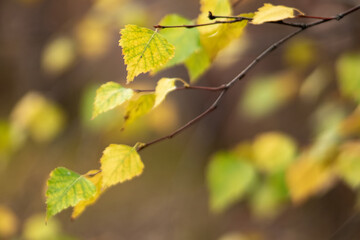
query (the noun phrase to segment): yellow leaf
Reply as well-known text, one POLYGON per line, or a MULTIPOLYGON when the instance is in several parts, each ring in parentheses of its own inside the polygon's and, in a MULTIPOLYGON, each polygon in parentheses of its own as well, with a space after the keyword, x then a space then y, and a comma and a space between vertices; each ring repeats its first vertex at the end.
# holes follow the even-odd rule
POLYGON ((33 240, 58 239, 62 237, 61 229, 61 225, 59 221, 57 219, 53 219, 52 221, 47 222, 46 226, 44 223, 44 218, 45 218, 44 214, 35 214, 26 219, 26 220, 23 227, 22 238, 20 239, 33 240))
POLYGON ((39 93, 35 92, 29 92, 17 103, 11 115, 12 125, 26 132, 35 140, 39 142, 43 142, 50 141, 60 133, 64 126, 65 121, 65 117, 63 111, 54 103, 50 100, 46 98, 39 93))
POLYGON ((104 150, 103 155, 100 161, 103 178, 102 187, 105 188, 131 179, 139 175, 143 172, 144 165, 142 161, 135 148, 125 145, 121 145, 111 144, 104 150))
POLYGON ((296 17, 295 12, 297 12, 301 15, 304 15, 301 11, 295 8, 288 7, 279 5, 275 6, 271 4, 267 3, 265 3, 263 7, 259 8, 257 12, 256 11, 252 21, 250 22, 253 24, 261 24, 265 22, 279 21, 284 19, 296 17))
POLYGON ((155 92, 156 97, 155 100, 154 108, 158 106, 165 98, 167 94, 176 89, 175 83, 176 81, 180 81, 187 85, 182 79, 176 78, 163 78, 159 80, 156 87, 155 92))
POLYGON ((142 95, 136 99, 130 101, 126 109, 125 116, 126 123, 130 123, 132 122, 139 117, 144 115, 150 111, 154 107, 156 95, 154 94, 145 94, 143 95, 142 95))
POLYGON ((337 78, 340 91, 343 96, 348 97, 354 100, 358 103, 360 103, 360 97, 359 93, 360 89, 360 67, 359 69, 360 62, 360 52, 349 52, 351 53, 346 53, 341 56, 337 61, 336 68, 337 66, 337 72, 338 78, 337 78))
POLYGON ((300 203, 304 201, 309 197, 327 189, 334 182, 334 178, 333 169, 327 165, 323 162, 317 161, 306 154, 300 157, 298 161, 294 162, 287 171, 286 179, 289 189, 290 195, 292 199, 295 203, 300 203))
POLYGON ((285 169, 294 160, 296 152, 296 145, 293 139, 283 134, 275 132, 270 132, 268 133, 262 134, 256 138, 253 144, 253 153, 255 162, 259 168, 265 171, 270 173, 279 171, 285 169))
POLYGON ((159 106, 155 109, 144 119, 149 126, 147 127, 150 128, 152 132, 153 131, 160 135, 164 135, 168 134, 168 132, 174 129, 178 124, 180 116, 179 116, 177 111, 176 106, 173 101, 166 101, 159 106))
POLYGON ((3 239, 8 239, 15 234, 18 227, 18 221, 16 215, 14 214, 12 210, 5 206, 0 205, 0 238, 3 239))
MULTIPOLYGON (((230 4, 229 0, 201 0, 200 3, 200 10, 201 12, 199 16, 198 15, 197 23, 200 24, 212 22, 214 22, 209 20, 208 15, 210 10, 214 15, 217 15, 228 16, 232 14, 231 4, 230 4)), ((210 33, 215 31, 218 29, 219 25, 209 25, 211 26, 200 27, 199 30, 202 33, 210 33)))
POLYGON ((120 105, 131 98, 133 95, 133 90, 131 89, 122 87, 120 84, 113 82, 107 82, 97 89, 94 103, 94 107, 92 117, 93 118, 102 113, 110 110, 120 105))
POLYGON ((102 188, 102 173, 97 170, 91 170, 87 173, 83 175, 94 184, 96 188, 96 192, 94 196, 89 199, 80 201, 73 209, 73 212, 71 216, 71 219, 75 219, 79 217, 83 212, 86 208, 86 207, 95 203, 100 196, 105 190, 105 188, 102 188))
POLYGON ((124 29, 121 30, 121 37, 119 44, 122 48, 124 58, 128 73, 127 78, 127 83, 132 82, 135 77, 139 74, 158 69, 165 64, 174 56, 175 52, 175 48, 161 35, 157 31, 153 31, 149 29, 136 26, 137 25, 126 25, 124 29))
POLYGON ((87 17, 80 22, 76 27, 75 32, 78 43, 80 53, 89 58, 94 58, 103 55, 111 44, 109 44, 111 38, 109 29, 103 19, 99 17, 95 18, 96 17, 87 17))
POLYGON ((65 37, 60 37, 55 39, 46 45, 42 53, 42 67, 46 72, 51 74, 56 75, 60 74, 69 68, 73 63, 76 57, 75 52, 75 45, 72 39, 65 37))
MULTIPOLYGON (((218 26, 214 31, 202 32, 201 37, 201 42, 206 51, 212 60, 214 59, 220 51, 226 47, 234 40, 240 37, 243 33, 248 21, 244 20, 239 22, 227 24, 222 24, 218 26)), ((240 17, 252 17, 252 14, 241 14, 240 17)))
POLYGON ((347 136, 356 135, 360 135, 360 105, 357 109, 356 108, 352 114, 351 114, 344 120, 343 121, 340 126, 340 130, 342 135, 347 136))
POLYGON ((318 59, 320 55, 317 48, 316 44, 313 39, 302 37, 298 37, 288 43, 285 47, 284 55, 283 57, 287 64, 293 68, 297 70, 303 70, 315 63, 318 59))

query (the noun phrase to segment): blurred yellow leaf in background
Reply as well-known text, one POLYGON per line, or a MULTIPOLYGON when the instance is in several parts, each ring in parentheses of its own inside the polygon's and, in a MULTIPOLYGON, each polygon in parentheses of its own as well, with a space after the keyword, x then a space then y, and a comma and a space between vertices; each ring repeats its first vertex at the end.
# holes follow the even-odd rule
POLYGON ((357 51, 357 53, 348 53, 343 55, 338 59, 337 64, 338 82, 342 95, 350 98, 354 100, 358 103, 360 103, 360 93, 359 95, 360 89, 360 55, 357 51))
POLYGON ((299 37, 292 40, 286 45, 285 46, 284 59, 287 64, 293 68, 298 70, 302 70, 309 66, 310 65, 315 63, 318 59, 320 54, 317 47, 316 43, 312 39, 303 37, 299 37))
POLYGON ((16 216, 13 212, 12 210, 5 206, 1 205, 0 206, 0 238, 3 239, 9 239, 13 236, 14 236, 18 228, 18 220, 16 216))
POLYGON ((37 92, 29 92, 21 99, 19 101, 14 108, 11 115, 11 121, 14 126, 26 132, 30 137, 36 141, 41 142, 45 142, 50 141, 60 133, 63 129, 65 122, 65 116, 63 111, 53 102, 37 92))
POLYGON ((300 203, 306 200, 310 197, 317 194, 323 192, 330 187, 333 182, 334 184, 335 176, 334 171, 332 166, 325 163, 309 157, 305 154, 302 156, 288 168, 286 177, 291 197, 294 203, 300 203))
POLYGON ((274 132, 267 132, 269 133, 264 133, 256 137, 253 144, 253 152, 254 160, 257 166, 262 170, 269 173, 277 172, 286 169, 291 163, 294 159, 296 155, 297 151, 297 147, 295 141, 289 136, 280 133, 274 132))
POLYGON ((69 68, 74 62, 76 55, 75 43, 71 38, 67 37, 58 37, 47 44, 43 50, 42 55, 42 67, 44 71, 48 73, 53 75, 57 75, 61 74, 69 68))
POLYGON ((33 240, 46 240, 50 239, 59 240, 76 240, 77 238, 67 235, 63 233, 61 227, 61 223, 56 219, 55 218, 45 224, 44 222, 45 216, 44 214, 34 214, 25 220, 24 227, 22 234, 22 238, 20 239, 33 240))
POLYGON ((111 40, 110 32, 105 22, 100 18, 88 17, 79 22, 76 27, 75 32, 78 43, 79 51, 84 57, 91 58, 96 58, 106 53, 106 52, 110 45, 110 38, 111 40))
POLYGON ((357 142, 350 142, 346 143, 340 148, 340 152, 335 164, 335 169, 337 173, 348 185, 354 189, 355 189, 360 186, 360 141, 355 141, 357 142))

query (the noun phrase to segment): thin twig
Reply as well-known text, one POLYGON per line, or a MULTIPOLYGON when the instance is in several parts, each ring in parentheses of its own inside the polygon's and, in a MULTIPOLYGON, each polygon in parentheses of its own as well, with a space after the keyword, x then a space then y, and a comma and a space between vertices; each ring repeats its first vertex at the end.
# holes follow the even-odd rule
POLYGON ((294 32, 289 34, 270 46, 266 49, 257 57, 241 72, 234 78, 226 84, 218 87, 219 89, 222 88, 220 93, 216 99, 209 108, 208 108, 202 113, 197 116, 188 122, 184 125, 168 135, 154 140, 145 144, 138 149, 138 152, 149 146, 167 139, 170 139, 200 120, 216 109, 220 101, 223 97, 229 88, 233 86, 237 82, 243 78, 244 78, 247 73, 266 56, 273 51, 290 39, 300 33, 307 29, 321 24, 333 20, 340 20, 347 15, 360 9, 360 5, 358 5, 344 12, 339 14, 334 17, 323 19, 309 24, 305 24, 299 29, 294 32))
POLYGON ((248 19, 242 18, 240 19, 236 19, 228 21, 217 21, 206 23, 201 24, 183 25, 154 25, 153 27, 156 29, 176 28, 193 28, 207 26, 219 24, 228 24, 233 23, 240 22, 248 19))
MULTIPOLYGON (((213 15, 212 12, 209 11, 209 15, 208 16, 210 20, 219 19, 227 19, 242 20, 240 21, 245 20, 251 21, 254 19, 249 17, 235 16, 227 16, 213 15)), ((280 21, 276 21, 266 22, 267 23, 274 24, 287 25, 285 26, 298 27, 303 28, 304 24, 305 23, 294 23, 286 22, 282 20, 278 20, 280 21)))
MULTIPOLYGON (((220 91, 224 89, 224 88, 228 88, 224 84, 217 87, 199 86, 188 86, 178 87, 173 91, 186 90, 196 90, 213 91, 220 91)), ((155 92, 155 89, 132 89, 133 91, 138 93, 149 92, 155 92)))

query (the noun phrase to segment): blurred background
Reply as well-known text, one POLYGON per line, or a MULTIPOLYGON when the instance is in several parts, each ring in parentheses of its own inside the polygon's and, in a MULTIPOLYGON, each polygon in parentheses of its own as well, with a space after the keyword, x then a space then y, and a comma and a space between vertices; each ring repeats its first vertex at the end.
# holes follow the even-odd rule
MULTIPOLYGON (((45 195, 46 181, 51 171, 59 165, 81 173, 98 168, 103 149, 111 143, 132 144, 138 141, 147 142, 170 133, 206 109, 216 97, 215 93, 199 91, 178 91, 170 94, 164 103, 149 114, 123 129, 122 109, 116 109, 90 121, 95 90, 106 81, 113 81, 125 85, 126 73, 119 44, 119 30, 129 23, 150 28, 161 20, 168 13, 178 13, 190 19, 197 19, 200 6, 198 1, 140 0, 1 0, 0 6, 0 239, 197 239, 241 240, 246 239, 360 239, 360 216, 357 212, 360 177, 360 111, 357 107, 360 99, 360 12, 356 12, 338 22, 333 21, 305 31, 269 55, 239 83, 230 90, 216 111, 175 138, 153 145, 140 153, 146 168, 140 177, 110 189, 76 221, 70 222, 71 209, 54 216, 45 227, 45 195), (244 193, 215 207, 211 204, 217 193, 209 194, 217 157, 230 152, 258 161, 251 165, 257 177, 244 193), (266 164, 268 155, 280 155, 281 167, 266 164), (317 161, 309 161, 309 155, 317 161)), ((230 80, 267 47, 295 29, 279 25, 265 24, 259 26, 249 25, 244 36, 233 42, 217 56, 212 66, 194 85, 217 86, 230 80)), ((318 16, 332 16, 359 4, 354 0, 295 0, 288 2, 273 0, 272 4, 283 4, 297 8, 309 15, 318 16)), ((130 87, 152 89, 160 77, 178 77, 190 81, 185 66, 179 65, 152 76, 142 73, 130 87)), ((242 0, 234 2, 234 14, 253 12, 267 1, 242 0)))

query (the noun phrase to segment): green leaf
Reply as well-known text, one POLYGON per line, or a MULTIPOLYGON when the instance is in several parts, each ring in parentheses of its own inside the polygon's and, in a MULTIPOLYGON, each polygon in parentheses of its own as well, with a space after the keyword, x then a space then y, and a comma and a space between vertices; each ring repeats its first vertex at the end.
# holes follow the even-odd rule
POLYGON ((159 80, 156 87, 155 92, 156 97, 155 100, 154 108, 158 106, 165 98, 167 94, 176 89, 175 81, 180 81, 187 85, 182 79, 176 78, 163 78, 159 80))
MULTIPOLYGON (((191 29, 185 28, 168 28, 166 29, 162 29, 160 32, 170 43, 174 45, 176 50, 174 57, 163 67, 168 67, 184 62, 188 58, 196 51, 201 48, 200 41, 200 34, 197 28, 192 28, 191 29)), ((193 24, 193 22, 179 15, 175 14, 171 14, 164 17, 159 24, 164 26, 169 25, 188 25, 193 24)))
POLYGON ((48 188, 46 193, 47 201, 46 199, 47 207, 47 219, 61 211, 71 206, 74 206, 80 202, 80 201, 89 199, 94 196, 96 192, 96 188, 94 184, 89 180, 84 177, 84 176, 67 169, 63 167, 58 167, 50 173, 50 177, 47 183, 48 188))
POLYGON ((267 3, 265 3, 263 7, 259 8, 257 12, 256 11, 253 19, 251 23, 254 24, 261 24, 265 22, 269 22, 282 20, 284 19, 297 17, 296 16, 295 12, 297 12, 301 15, 304 15, 301 11, 295 8, 288 7, 279 5, 275 6, 271 4, 267 3))
POLYGON ((142 161, 135 148, 125 145, 121 145, 111 144, 104 150, 103 155, 100 161, 103 178, 102 187, 105 188, 131 179, 139 175, 143 172, 144 165, 142 161))
POLYGON ((360 53, 349 53, 342 56, 337 62, 338 83, 340 86, 341 93, 345 96, 351 98, 359 103, 360 103, 360 93, 359 95, 360 89, 360 53))
POLYGON ((211 61, 209 56, 205 50, 206 49, 202 48, 195 52, 186 60, 185 65, 187 69, 190 76, 190 80, 191 82, 195 82, 210 66, 211 65, 211 61))
POLYGON ((100 196, 105 190, 106 189, 102 187, 102 173, 97 170, 90 170, 89 172, 84 175, 87 179, 91 181, 96 187, 96 191, 95 195, 88 199, 80 201, 74 208, 71 217, 72 221, 73 220, 77 218, 84 212, 87 207, 95 203, 100 196))
POLYGON ((175 52, 174 46, 170 44, 167 40, 156 31, 153 31, 149 29, 136 26, 137 25, 126 25, 124 29, 121 30, 121 37, 119 44, 122 48, 124 58, 128 73, 127 78, 127 83, 132 82, 135 77, 141 73, 157 70, 164 65, 174 56, 175 52))
POLYGON ((228 152, 219 152, 212 157, 207 169, 207 181, 210 192, 210 204, 212 211, 219 212, 224 210, 232 204, 242 198, 250 189, 256 179, 255 170, 246 160, 243 160, 228 152))
POLYGON ((240 103, 240 110, 249 117, 254 119, 258 119, 264 117, 269 114, 273 112, 285 104, 286 104, 289 99, 295 95, 297 87, 297 83, 294 74, 285 72, 285 73, 278 74, 269 76, 261 76, 254 79, 250 81, 246 88, 245 94, 243 96, 240 103))
POLYGON ((156 96, 155 94, 145 94, 143 95, 142 95, 136 99, 130 101, 126 109, 125 117, 126 123, 130 123, 132 122, 139 117, 144 115, 150 111, 154 107, 156 96))
POLYGON ((282 206, 288 200, 289 196, 288 190, 286 185, 285 176, 284 172, 279 172, 268 176, 265 180, 260 186, 256 188, 255 192, 251 199, 251 207, 254 214, 258 217, 263 218, 272 217, 277 214, 282 206))
POLYGON ((107 82, 97 89, 95 98, 93 111, 92 118, 94 118, 100 114, 104 112, 108 111, 122 104, 133 97, 133 90, 131 89, 122 87, 120 84, 113 82, 107 82))
POLYGON ((255 140, 253 144, 253 152, 254 160, 258 167, 262 170, 269 173, 277 172, 286 169, 291 163, 294 159, 296 155, 297 147, 293 139, 283 134, 275 132, 270 132, 259 135, 255 140))

